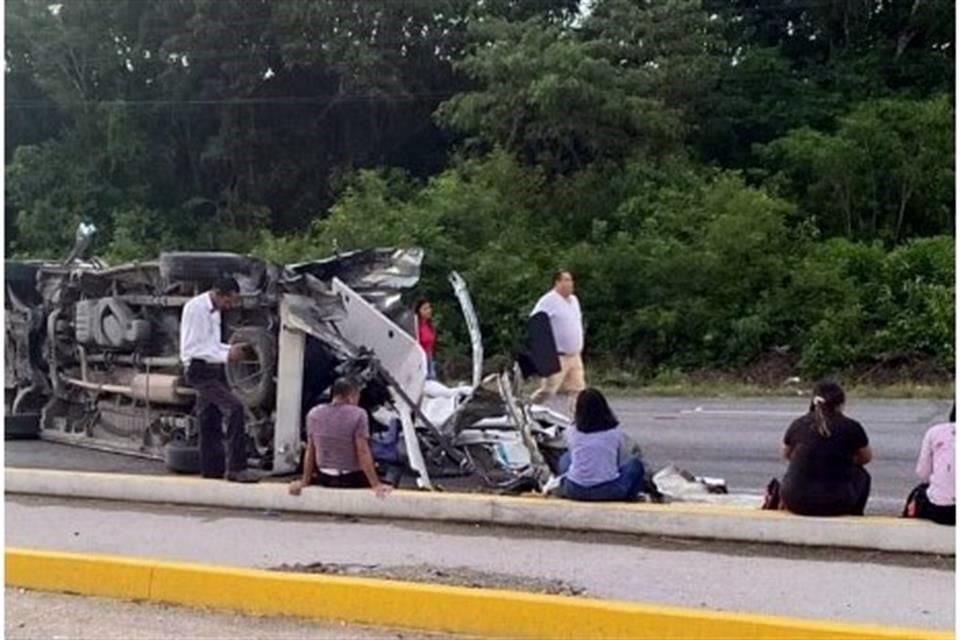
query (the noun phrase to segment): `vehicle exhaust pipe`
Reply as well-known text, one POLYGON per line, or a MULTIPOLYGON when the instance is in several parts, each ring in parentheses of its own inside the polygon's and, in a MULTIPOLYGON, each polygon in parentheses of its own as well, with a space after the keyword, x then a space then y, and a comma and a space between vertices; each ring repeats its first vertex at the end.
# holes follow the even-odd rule
POLYGON ((195 390, 180 386, 178 376, 163 374, 135 374, 129 386, 108 384, 85 381, 70 377, 63 376, 62 381, 67 384, 92 391, 121 395, 131 398, 153 403, 171 405, 188 405, 192 403, 196 394, 195 390))

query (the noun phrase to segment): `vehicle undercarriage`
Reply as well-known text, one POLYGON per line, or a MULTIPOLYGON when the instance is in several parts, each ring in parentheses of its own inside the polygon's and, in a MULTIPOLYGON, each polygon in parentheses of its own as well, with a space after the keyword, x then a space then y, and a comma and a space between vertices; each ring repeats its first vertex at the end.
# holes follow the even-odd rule
POLYGON ((249 256, 221 253, 162 253, 157 260, 110 266, 86 257, 90 234, 81 229, 77 246, 63 262, 5 262, 6 402, 7 437, 38 435, 43 439, 164 460, 172 471, 194 472, 197 458, 193 390, 184 383, 179 355, 179 325, 182 306, 224 274, 238 279, 241 303, 224 314, 224 340, 250 344, 248 359, 226 365, 227 383, 245 406, 249 464, 278 475, 296 472, 303 447, 303 418, 311 406, 329 399, 329 388, 337 377, 347 375, 362 383, 361 404, 371 416, 373 446, 378 462, 425 488, 438 488, 437 479, 458 478, 478 489, 508 491, 539 489, 552 473, 562 450, 567 417, 517 399, 522 378, 515 368, 483 376, 482 340, 465 282, 455 273, 450 280, 471 334, 474 364, 471 383, 452 387, 426 380, 426 357, 412 335, 406 296, 419 281, 422 252, 417 249, 380 249, 354 252, 282 267, 249 256))

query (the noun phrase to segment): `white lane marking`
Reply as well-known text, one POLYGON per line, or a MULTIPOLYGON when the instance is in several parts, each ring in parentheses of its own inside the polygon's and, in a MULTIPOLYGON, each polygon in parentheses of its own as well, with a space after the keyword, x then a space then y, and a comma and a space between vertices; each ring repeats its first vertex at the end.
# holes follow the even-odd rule
POLYGON ((681 410, 680 414, 725 415, 751 415, 766 416, 787 417, 796 416, 797 412, 770 411, 756 410, 733 410, 703 409, 701 406, 691 410, 681 410))

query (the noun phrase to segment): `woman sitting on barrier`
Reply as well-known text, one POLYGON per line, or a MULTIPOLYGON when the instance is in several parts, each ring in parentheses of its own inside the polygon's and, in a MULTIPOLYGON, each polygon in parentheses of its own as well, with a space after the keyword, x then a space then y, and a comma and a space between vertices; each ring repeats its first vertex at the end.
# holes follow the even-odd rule
POLYGON ((619 451, 623 437, 622 429, 602 393, 595 388, 587 388, 579 394, 576 401, 574 425, 566 431, 568 450, 559 463, 560 471, 565 474, 561 482, 560 495, 573 500, 584 501, 634 501, 645 486, 644 466, 640 458, 632 457, 624 465, 619 465, 619 451))
POLYGON ((864 466, 870 462, 872 455, 867 435, 859 423, 843 415, 845 393, 839 385, 831 382, 822 382, 816 385, 810 411, 792 423, 783 439, 783 455, 790 462, 779 493, 783 508, 800 515, 821 516, 863 515, 870 491, 871 479, 864 466))
POLYGON ((939 524, 955 526, 955 404, 950 413, 949 422, 934 425, 925 434, 916 468, 917 474, 923 482, 910 493, 902 516, 927 519, 939 524))

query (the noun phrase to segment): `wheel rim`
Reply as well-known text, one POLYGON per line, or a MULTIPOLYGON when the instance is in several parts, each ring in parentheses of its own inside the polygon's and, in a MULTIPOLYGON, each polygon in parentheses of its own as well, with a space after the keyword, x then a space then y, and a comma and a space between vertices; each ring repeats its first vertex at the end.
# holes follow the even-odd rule
POLYGON ((267 374, 267 368, 258 352, 255 358, 238 361, 231 363, 230 367, 231 379, 231 385, 236 388, 245 391, 256 389, 267 374))

